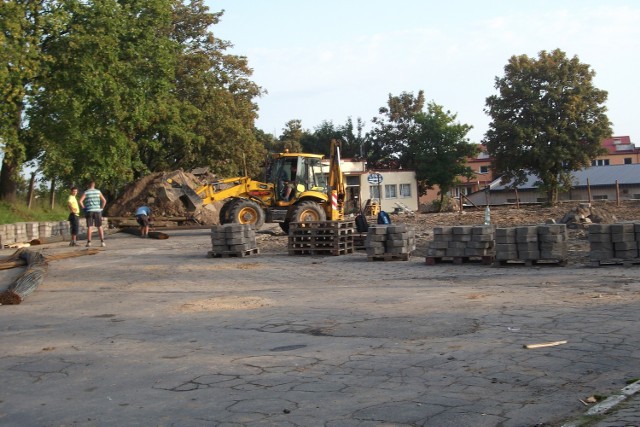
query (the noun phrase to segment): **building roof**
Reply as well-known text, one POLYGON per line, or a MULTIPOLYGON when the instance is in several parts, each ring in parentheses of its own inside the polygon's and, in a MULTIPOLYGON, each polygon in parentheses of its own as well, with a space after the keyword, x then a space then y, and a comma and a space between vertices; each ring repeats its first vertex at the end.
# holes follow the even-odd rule
MULTIPOLYGON (((594 166, 573 172, 573 178, 572 180, 574 188, 587 186, 587 178, 590 186, 602 186, 615 185, 616 179, 620 185, 640 185, 640 163, 636 164, 632 164, 605 166, 594 166)), ((537 189, 538 187, 535 183, 539 179, 532 174, 529 174, 525 183, 518 186, 518 190, 537 189)), ((507 189, 509 184, 505 185, 500 184, 500 179, 498 178, 491 183, 490 188, 493 191, 501 191, 507 189)))
POLYGON ((602 145, 607 151, 609 155, 620 154, 629 154, 636 153, 640 151, 631 140, 629 136, 613 136, 615 137, 608 138, 602 141, 602 145))

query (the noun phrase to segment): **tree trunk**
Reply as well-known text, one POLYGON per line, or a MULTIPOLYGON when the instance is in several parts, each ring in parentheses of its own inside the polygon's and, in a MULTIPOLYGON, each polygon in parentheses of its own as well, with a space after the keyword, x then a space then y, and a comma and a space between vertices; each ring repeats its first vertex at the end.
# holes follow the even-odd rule
POLYGON ((441 191, 440 194, 440 200, 438 212, 443 212, 444 206, 444 200, 445 196, 443 191, 441 191))
POLYGON ((53 209, 55 205, 55 187, 56 189, 55 183, 55 179, 52 179, 51 181, 50 192, 50 208, 53 209))
POLYGON ((28 192, 27 197, 27 205, 28 209, 31 209, 33 200, 33 196, 35 183, 36 172, 32 172, 29 184, 28 192))
POLYGON ((8 162, 6 156, 3 160, 0 172, 0 199, 9 202, 15 202, 17 195, 17 183, 19 168, 19 166, 8 162))

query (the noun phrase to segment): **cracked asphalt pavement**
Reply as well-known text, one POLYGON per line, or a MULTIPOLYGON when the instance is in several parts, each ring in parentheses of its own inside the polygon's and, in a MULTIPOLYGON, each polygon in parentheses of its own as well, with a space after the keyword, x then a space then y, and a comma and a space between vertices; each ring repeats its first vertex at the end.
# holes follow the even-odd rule
MULTIPOLYGON (((289 256, 285 249, 245 257, 207 258, 211 244, 208 230, 172 231, 168 240, 141 239, 121 233, 109 236, 106 248, 97 254, 51 262, 43 284, 20 305, 0 306, 0 424, 6 426, 130 425, 229 426, 558 426, 586 411, 584 401, 591 396, 607 396, 622 389, 630 378, 637 378, 640 364, 640 266, 511 266, 499 268, 478 263, 426 265, 420 253, 405 261, 368 261, 364 252, 335 257, 289 256), (527 350, 524 345, 567 340, 564 344, 527 350)), ((0 271, 0 284, 7 286, 20 271, 0 271)), ((46 246, 45 254, 75 250, 60 244, 46 246)))

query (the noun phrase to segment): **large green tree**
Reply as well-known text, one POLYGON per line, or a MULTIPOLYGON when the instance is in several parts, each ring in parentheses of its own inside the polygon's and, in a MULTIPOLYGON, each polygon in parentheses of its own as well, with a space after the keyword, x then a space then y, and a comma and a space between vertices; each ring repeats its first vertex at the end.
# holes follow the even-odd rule
POLYGON ((39 160, 42 171, 47 178, 59 178, 66 182, 98 180, 103 190, 113 190, 122 186, 134 178, 135 172, 146 169, 139 156, 138 144, 144 144, 144 136, 152 123, 158 120, 158 114, 173 85, 173 71, 177 49, 168 37, 172 22, 172 4, 166 0, 142 0, 123 2, 112 0, 91 1, 66 0, 59 2, 69 16, 62 34, 42 47, 43 51, 56 60, 49 62, 43 84, 29 112, 29 121, 32 133, 43 145, 39 160))
POLYGON ((424 194, 427 189, 438 185, 440 197, 440 205, 442 209, 445 195, 451 190, 458 181, 458 176, 464 176, 470 178, 474 176, 474 172, 467 164, 467 159, 476 155, 479 150, 478 145, 471 143, 466 136, 473 126, 456 122, 457 115, 447 111, 441 106, 431 101, 427 108, 427 112, 420 112, 414 115, 414 122, 408 131, 408 143, 406 148, 402 153, 401 162, 403 166, 415 170, 420 194, 424 194))
POLYGON ((257 140, 254 125, 258 109, 254 100, 263 94, 264 90, 251 80, 252 71, 249 67, 247 58, 227 53, 233 44, 214 36, 211 28, 219 22, 224 12, 210 13, 202 0, 195 0, 185 4, 176 0, 174 10, 175 17, 173 38, 179 43, 180 51, 176 73, 177 97, 181 105, 180 109, 188 114, 180 114, 181 120, 191 116, 195 121, 195 126, 179 127, 177 135, 174 128, 166 127, 161 131, 162 147, 170 147, 164 154, 165 162, 169 162, 172 168, 181 167, 210 166, 213 171, 223 176, 232 176, 244 173, 245 165, 249 175, 256 177, 260 175, 265 149, 261 142, 257 140))
POLYGON ((25 113, 29 105, 33 104, 33 97, 42 87, 42 77, 46 63, 51 58, 42 52, 42 46, 50 41, 59 31, 61 17, 55 3, 50 1, 15 0, 0 2, 0 98, 0 144, 3 156, 0 178, 0 200, 15 201, 17 185, 20 180, 20 172, 24 163, 33 159, 39 150, 29 134, 29 123, 25 119, 25 113))
POLYGON ((379 116, 372 119, 373 129, 365 135, 364 151, 369 167, 374 168, 396 168, 401 166, 400 160, 402 152, 407 148, 409 131, 413 125, 415 115, 423 111, 425 103, 424 91, 420 90, 416 96, 409 92, 403 92, 398 96, 388 95, 387 106, 379 108, 379 116))
POLYGON ((602 153, 601 141, 611 135, 611 125, 606 113, 607 92, 596 88, 593 83, 594 72, 589 65, 581 63, 576 55, 570 59, 560 49, 551 52, 541 51, 536 59, 526 55, 512 56, 505 67, 503 77, 496 77, 495 84, 498 94, 487 97, 485 112, 492 118, 484 142, 492 158, 495 173, 502 176, 503 182, 511 182, 515 188, 526 180, 527 174, 532 173, 538 177, 541 190, 546 192, 548 204, 556 204, 559 191, 571 187, 571 172, 588 166, 593 159, 602 153))

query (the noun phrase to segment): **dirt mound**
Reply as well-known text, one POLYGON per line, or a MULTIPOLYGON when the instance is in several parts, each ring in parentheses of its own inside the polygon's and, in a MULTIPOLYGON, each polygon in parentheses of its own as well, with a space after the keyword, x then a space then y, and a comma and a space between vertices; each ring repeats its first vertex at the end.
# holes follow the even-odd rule
POLYGON ((194 189, 200 187, 203 183, 203 179, 199 176, 181 170, 168 173, 153 173, 129 184, 118 198, 107 207, 106 216, 113 217, 133 217, 137 208, 143 205, 151 207, 153 218, 168 218, 183 217, 191 219, 198 223, 205 225, 218 224, 218 210, 221 204, 215 203, 206 206, 191 204, 185 196, 179 185, 186 185, 194 189), (171 183, 169 179, 175 183, 171 183))
POLYGON ((593 223, 601 223, 608 224, 615 223, 617 220, 616 216, 603 207, 596 207, 586 203, 580 203, 578 206, 566 213, 560 222, 567 224, 567 228, 581 228, 593 223))

